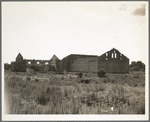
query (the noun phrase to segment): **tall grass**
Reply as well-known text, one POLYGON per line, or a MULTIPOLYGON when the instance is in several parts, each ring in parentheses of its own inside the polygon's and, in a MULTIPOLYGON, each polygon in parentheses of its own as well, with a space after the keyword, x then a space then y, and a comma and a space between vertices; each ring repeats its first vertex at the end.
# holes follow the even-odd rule
MULTIPOLYGON (((128 80, 129 76, 122 76, 120 79, 115 76, 109 76, 105 78, 99 78, 96 83, 95 80, 92 81, 88 84, 77 82, 81 80, 80 78, 64 78, 54 77, 50 76, 48 81, 41 81, 37 78, 34 80, 27 80, 25 81, 18 77, 6 78, 5 81, 5 90, 10 96, 10 103, 8 108, 11 108, 8 113, 13 114, 145 114, 145 96, 143 99, 141 92, 137 93, 141 96, 139 101, 136 96, 137 95, 136 91, 132 92, 127 91, 123 84, 130 82, 128 80), (115 107, 113 111, 110 110, 111 107, 115 107), (123 83, 119 81, 123 79, 123 83)), ((29 77, 31 76, 26 76, 29 77)))

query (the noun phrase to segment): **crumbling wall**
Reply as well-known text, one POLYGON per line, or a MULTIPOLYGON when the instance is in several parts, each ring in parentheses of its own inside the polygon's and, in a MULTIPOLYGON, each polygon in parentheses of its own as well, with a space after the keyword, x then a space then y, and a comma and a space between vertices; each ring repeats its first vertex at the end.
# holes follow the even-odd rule
POLYGON ((129 71, 129 59, 118 51, 119 50, 113 49, 105 53, 98 58, 98 69, 102 68, 104 69, 109 73, 128 73, 129 71))
POLYGON ((64 60, 60 60, 54 55, 51 59, 51 60, 30 60, 23 60, 23 58, 20 52, 16 58, 16 62, 12 62, 11 65, 11 70, 14 71, 26 71, 26 68, 33 68, 35 71, 48 72, 48 66, 50 71, 50 68, 55 68, 55 71, 63 72, 64 70, 70 72, 70 71, 73 72, 97 72, 97 70, 101 68, 105 69, 108 73, 125 73, 129 72, 129 59, 117 50, 113 48, 113 49, 109 51, 98 57, 99 56, 89 55, 80 55, 72 54, 64 58, 62 59, 64 60))
POLYGON ((56 63, 57 67, 57 71, 60 72, 62 72, 63 71, 62 66, 62 60, 58 60, 56 63))
POLYGON ((25 72, 26 70, 26 66, 27 65, 23 64, 23 62, 11 62, 11 71, 20 72, 25 72))
POLYGON ((62 71, 69 71, 70 69, 69 70, 70 61, 69 63, 70 59, 70 56, 67 57, 62 60, 62 71))
POLYGON ((55 67, 55 69, 56 71, 58 67, 57 66, 57 60, 51 60, 50 63, 50 65, 55 67))
POLYGON ((55 69, 54 68, 55 72, 58 68, 58 60, 52 59, 54 60, 32 60, 28 59, 27 61, 26 59, 26 63, 27 67, 30 67, 35 69, 35 71, 39 71, 44 72, 42 71, 46 72, 48 69, 47 67, 46 69, 43 67, 47 66, 48 67, 52 67, 52 65, 55 69))
POLYGON ((23 56, 19 53, 17 57, 16 58, 16 62, 22 62, 23 60, 23 56))

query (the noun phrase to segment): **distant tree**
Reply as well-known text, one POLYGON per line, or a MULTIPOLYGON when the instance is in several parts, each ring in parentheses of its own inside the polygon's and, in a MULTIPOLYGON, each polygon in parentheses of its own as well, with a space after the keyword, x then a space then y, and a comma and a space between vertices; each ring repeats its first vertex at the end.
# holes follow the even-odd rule
POLYGON ((11 69, 11 65, 7 63, 4 63, 4 69, 6 70, 10 70, 11 69))
POLYGON ((130 67, 129 65, 130 69, 131 69, 135 71, 145 70, 145 65, 146 64, 142 63, 142 61, 139 61, 135 62, 137 61, 132 61, 130 67))
POLYGON ((145 64, 140 61, 139 62, 138 60, 137 65, 140 69, 145 68, 145 64))
POLYGON ((136 64, 135 60, 134 62, 133 60, 130 65, 130 68, 135 66, 136 64))

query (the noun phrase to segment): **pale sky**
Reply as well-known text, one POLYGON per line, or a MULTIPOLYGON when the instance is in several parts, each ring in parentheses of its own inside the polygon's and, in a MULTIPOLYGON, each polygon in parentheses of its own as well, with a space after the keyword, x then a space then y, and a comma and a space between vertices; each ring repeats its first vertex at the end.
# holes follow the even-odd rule
POLYGON ((61 59, 71 54, 78 54, 97 55, 99 56, 115 47, 118 50, 130 59, 130 61, 141 61, 147 64, 148 56, 148 32, 147 34, 148 26, 148 14, 147 12, 148 2, 2 2, 2 52, 3 56, 2 58, 4 63, 11 63, 11 61, 15 61, 15 59, 19 52, 20 52, 25 59, 38 59, 47 60, 51 59, 54 54, 60 59, 61 59))

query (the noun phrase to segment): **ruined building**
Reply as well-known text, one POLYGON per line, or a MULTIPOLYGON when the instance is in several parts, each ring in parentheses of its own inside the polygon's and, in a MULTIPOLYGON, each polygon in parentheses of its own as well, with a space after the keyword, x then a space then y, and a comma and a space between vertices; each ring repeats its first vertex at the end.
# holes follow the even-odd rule
POLYGON ((49 70, 57 71, 57 66, 58 68, 57 64, 58 62, 56 61, 60 60, 54 55, 50 60, 41 60, 27 59, 23 59, 23 56, 19 53, 17 57, 16 56, 16 60, 15 62, 11 62, 11 71, 25 72, 27 68, 31 68, 35 70, 36 71, 46 72, 44 71, 46 70, 47 72, 49 68, 49 70))
POLYGON ((36 71, 44 71, 53 70, 59 72, 63 72, 64 70, 68 72, 97 72, 100 68, 104 69, 109 73, 128 73, 129 71, 129 59, 124 55, 117 50, 117 49, 114 48, 109 51, 105 53, 100 56, 94 55, 82 55, 72 54, 66 57, 61 60, 59 60, 57 56, 54 55, 50 60, 37 60, 23 59, 23 56, 19 53, 17 57, 15 62, 11 62, 11 70, 14 71, 26 71, 27 66, 28 67, 32 68, 36 71), (48 70, 44 70, 47 69, 48 67, 48 70))

